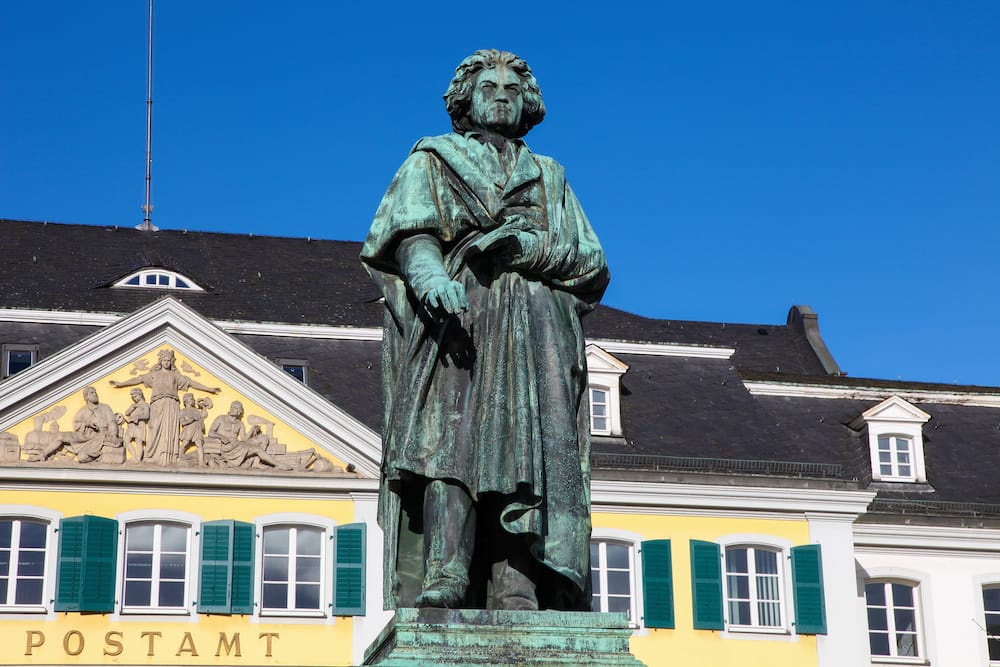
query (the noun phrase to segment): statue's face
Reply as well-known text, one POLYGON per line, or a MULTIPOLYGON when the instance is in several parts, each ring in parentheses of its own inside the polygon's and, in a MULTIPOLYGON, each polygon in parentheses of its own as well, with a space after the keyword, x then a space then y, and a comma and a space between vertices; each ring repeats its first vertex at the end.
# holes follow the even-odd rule
POLYGON ((491 69, 485 69, 478 74, 472 96, 471 111, 471 119, 475 127, 492 131, 510 138, 514 137, 519 126, 523 108, 522 83, 518 75, 501 63, 491 69))
POLYGON ((91 403, 98 403, 98 396, 96 390, 91 387, 87 387, 83 392, 83 396, 86 402, 91 403))

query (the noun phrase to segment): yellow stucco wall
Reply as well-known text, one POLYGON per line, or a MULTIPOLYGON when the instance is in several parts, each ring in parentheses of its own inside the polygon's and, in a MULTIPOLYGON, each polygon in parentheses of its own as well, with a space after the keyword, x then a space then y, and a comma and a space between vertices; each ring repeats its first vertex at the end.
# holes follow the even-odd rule
MULTIPOLYGON (((791 520, 611 513, 596 512, 592 517, 596 534, 603 528, 635 533, 644 540, 670 539, 674 582, 675 629, 643 629, 633 635, 631 646, 634 655, 650 667, 673 667, 678 664, 703 665, 735 665, 777 667, 807 667, 818 663, 815 637, 791 634, 745 634, 693 629, 693 622, 689 541, 694 540, 715 541, 728 535, 751 534, 781 538, 797 545, 809 543, 808 523, 804 520, 791 520)), ((786 600, 786 613, 791 614, 791 600, 786 600)))
MULTIPOLYGON (((216 665, 351 665, 353 620, 349 618, 321 619, 288 619, 282 622, 241 615, 236 616, 195 614, 179 616, 84 614, 70 612, 48 615, 0 615, 0 664, 89 664, 216 665)), ((0 505, 20 505, 50 510, 69 516, 92 514, 112 518, 125 511, 148 510, 154 517, 157 510, 187 512, 200 516, 205 521, 223 519, 251 521, 256 517, 277 513, 290 513, 324 517, 339 525, 354 522, 354 504, 349 500, 306 499, 253 497, 242 491, 238 496, 218 495, 59 491, 5 491, 0 505)), ((369 563, 369 567, 378 567, 377 555, 369 563)))
MULTIPOLYGON (((179 399, 189 392, 196 399, 210 397, 213 405, 204 421, 206 430, 210 428, 215 418, 228 413, 232 401, 241 401, 244 409, 243 421, 248 433, 254 419, 274 423, 273 436, 291 452, 313 449, 342 469, 346 463, 330 455, 311 441, 281 422, 265 408, 223 383, 190 358, 175 350, 175 368, 187 377, 207 387, 222 389, 221 393, 212 395, 194 388, 179 393, 179 399)), ((113 412, 123 414, 132 402, 130 395, 131 389, 140 388, 149 403, 150 389, 140 384, 134 387, 114 388, 110 383, 111 379, 120 382, 134 379, 146 372, 157 363, 157 354, 164 349, 174 349, 169 346, 158 345, 91 384, 98 393, 100 403, 107 404, 113 412)), ((16 436, 23 447, 32 431, 39 430, 47 431, 55 420, 59 431, 74 431, 74 416, 86 404, 82 394, 84 385, 67 390, 66 394, 6 431, 16 436)), ((22 459, 28 459, 27 453, 22 453, 22 459)))

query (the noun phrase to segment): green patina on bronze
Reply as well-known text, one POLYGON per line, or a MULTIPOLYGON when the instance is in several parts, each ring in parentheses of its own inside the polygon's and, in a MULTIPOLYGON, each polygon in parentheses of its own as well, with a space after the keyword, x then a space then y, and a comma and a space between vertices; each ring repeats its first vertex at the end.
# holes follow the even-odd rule
POLYGON ((580 317, 595 306, 609 282, 604 251, 556 161, 531 152, 520 138, 545 115, 541 94, 527 63, 509 52, 479 51, 462 62, 444 98, 456 132, 420 140, 395 176, 380 205, 361 254, 363 262, 385 297, 386 315, 383 356, 384 441, 379 520, 386 536, 386 608, 419 606, 477 608, 589 610, 589 418, 586 393, 587 377, 580 317))

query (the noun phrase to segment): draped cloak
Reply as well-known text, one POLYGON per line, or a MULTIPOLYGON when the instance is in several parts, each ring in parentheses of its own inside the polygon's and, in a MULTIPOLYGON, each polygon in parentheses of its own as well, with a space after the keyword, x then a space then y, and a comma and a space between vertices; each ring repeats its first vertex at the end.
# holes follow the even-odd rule
POLYGON ((586 363, 580 317, 595 306, 609 281, 603 250, 557 162, 530 152, 522 142, 513 142, 505 165, 498 151, 469 133, 420 139, 394 178, 382 200, 360 255, 385 298, 386 316, 383 344, 383 457, 378 520, 386 535, 385 607, 396 607, 401 588, 398 547, 409 524, 399 518, 407 486, 438 478, 463 485, 475 501, 485 493, 501 499, 500 523, 508 533, 527 535, 533 557, 561 577, 542 574, 539 582, 558 581, 568 589, 552 596, 589 609, 590 450, 586 363), (416 234, 430 234, 440 241, 447 274, 465 287, 469 311, 441 319, 427 312, 402 276, 394 255, 400 239, 416 234), (511 216, 527 221, 540 244, 528 265, 515 271, 497 266, 478 250, 476 242, 511 216))

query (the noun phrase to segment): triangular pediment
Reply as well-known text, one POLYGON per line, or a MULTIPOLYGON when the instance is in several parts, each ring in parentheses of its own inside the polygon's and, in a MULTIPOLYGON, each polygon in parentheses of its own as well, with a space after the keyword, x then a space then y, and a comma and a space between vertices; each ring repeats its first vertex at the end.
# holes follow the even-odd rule
POLYGON ((862 413, 860 419, 866 422, 878 421, 883 422, 926 423, 932 416, 907 401, 897 396, 892 396, 862 413))
POLYGON ((627 364, 595 344, 588 344, 585 351, 586 355, 588 371, 599 373, 609 373, 621 375, 628 371, 629 367, 627 364))
POLYGON ((258 473, 281 470, 305 474, 350 473, 369 478, 378 477, 381 444, 378 434, 261 355, 174 298, 166 296, 0 383, 0 463, 24 465, 116 466, 132 469, 194 469, 258 473))

